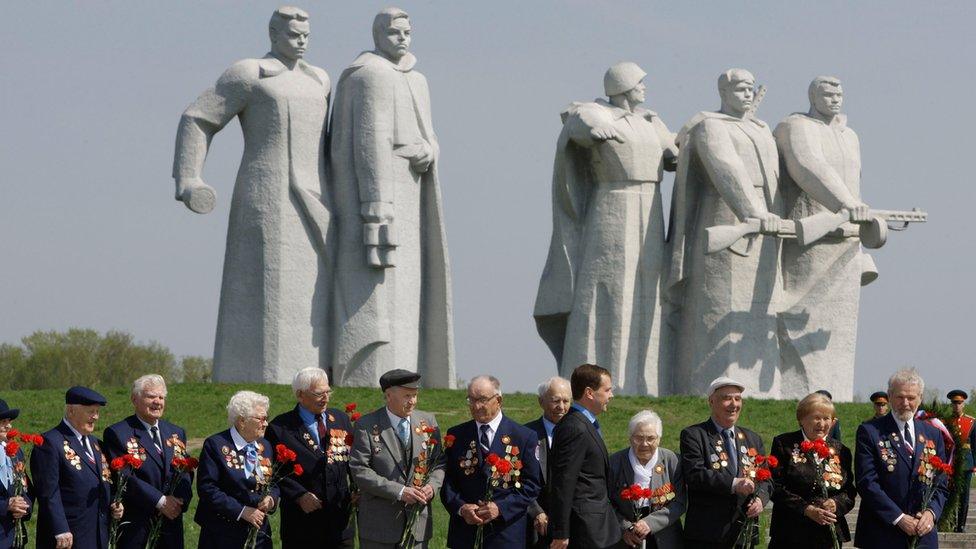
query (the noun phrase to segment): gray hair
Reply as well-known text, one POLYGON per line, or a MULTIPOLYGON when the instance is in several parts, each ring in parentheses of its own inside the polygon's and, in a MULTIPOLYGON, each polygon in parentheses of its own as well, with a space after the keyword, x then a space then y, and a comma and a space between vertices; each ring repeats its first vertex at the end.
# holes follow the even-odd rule
POLYGON ((467 389, 469 393, 472 386, 477 382, 482 381, 486 381, 490 383, 494 389, 498 396, 503 396, 500 387, 500 381, 495 377, 491 375, 480 375, 475 377, 468 383, 467 389))
POLYGON ((312 384, 318 381, 323 381, 329 385, 329 378, 327 373, 319 367, 308 367, 297 372, 293 379, 291 386, 296 398, 299 391, 309 391, 312 384))
POLYGON ((644 426, 649 425, 655 430, 658 437, 663 436, 663 423, 659 415, 652 411, 644 409, 638 412, 631 418, 628 424, 628 433, 631 437, 637 429, 644 426))
POLYGON ((888 391, 891 395, 895 386, 914 385, 918 386, 919 392, 920 394, 924 393, 924 381, 915 368, 904 368, 894 373, 888 380, 888 391))
POLYGON ((243 390, 234 394, 230 399, 227 406, 227 416, 229 426, 235 426, 238 419, 248 417, 253 414, 256 408, 262 407, 267 410, 270 406, 270 400, 267 396, 251 391, 243 390))
POLYGON ((821 87, 841 87, 841 82, 839 78, 831 76, 817 76, 810 84, 808 90, 808 97, 811 104, 813 104, 816 94, 821 87))
POLYGON ((269 31, 273 31, 279 29, 278 25, 283 23, 287 26, 288 21, 295 20, 301 22, 308 21, 309 17, 308 13, 300 8, 292 6, 281 6, 274 11, 269 22, 269 31))
POLYGON ((380 39, 387 30, 393 23, 396 19, 405 19, 409 21, 409 16, 404 10, 394 7, 383 8, 375 17, 372 27, 372 34, 376 47, 379 47, 380 39))
POLYGON ((166 395, 167 391, 166 383, 163 377, 157 374, 147 374, 138 378, 133 382, 130 395, 134 397, 140 396, 150 387, 158 387, 162 388, 164 396, 166 395))
POLYGON ((745 69, 733 68, 722 73, 718 79, 718 90, 721 93, 728 89, 733 87, 740 82, 747 81, 755 82, 755 77, 751 72, 745 69))
POLYGON ((539 384, 537 391, 539 398, 541 398, 552 389, 554 385, 565 385, 570 390, 570 384, 568 380, 559 376, 554 376, 539 384))

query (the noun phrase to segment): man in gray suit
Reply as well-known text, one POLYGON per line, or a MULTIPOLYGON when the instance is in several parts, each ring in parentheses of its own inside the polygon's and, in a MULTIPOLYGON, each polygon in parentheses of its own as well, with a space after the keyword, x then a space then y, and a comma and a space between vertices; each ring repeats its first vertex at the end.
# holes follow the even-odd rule
POLYGON ((413 528, 414 547, 426 549, 433 532, 430 502, 442 484, 444 476, 442 453, 438 447, 432 462, 421 463, 419 458, 427 439, 440 440, 440 434, 434 415, 414 409, 417 403, 420 374, 398 369, 387 372, 380 377, 380 385, 385 397, 386 405, 362 417, 356 422, 354 441, 350 456, 350 469, 361 494, 358 506, 359 544, 362 549, 393 549, 397 547, 405 528, 412 507, 421 504, 423 508, 413 528), (418 465, 427 467, 431 475, 426 483, 421 482, 414 470, 418 465), (424 432, 432 427, 433 433, 424 432))
POLYGON ((538 457, 542 471, 543 489, 536 501, 529 507, 527 512, 531 527, 527 529, 527 546, 533 548, 548 548, 551 541, 548 530, 547 499, 548 493, 546 489, 547 465, 548 453, 552 443, 554 426, 566 415, 572 403, 571 387, 569 381, 555 375, 539 385, 538 390, 539 405, 543 412, 541 417, 524 425, 535 431, 539 438, 538 457))

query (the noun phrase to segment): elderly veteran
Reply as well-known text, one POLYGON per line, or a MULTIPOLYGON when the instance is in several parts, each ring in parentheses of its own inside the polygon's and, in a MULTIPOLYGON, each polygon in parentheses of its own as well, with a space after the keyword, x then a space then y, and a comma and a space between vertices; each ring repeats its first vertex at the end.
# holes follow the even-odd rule
POLYGON ((620 547, 638 547, 643 543, 646 549, 670 549, 683 547, 681 520, 686 508, 686 492, 679 459, 673 451, 659 446, 663 432, 661 418, 652 410, 642 410, 631 418, 628 425, 630 446, 610 456, 611 477, 610 496, 619 516, 624 534, 620 547), (652 497, 634 501, 623 500, 621 490, 634 484, 652 490, 652 497), (635 502, 642 518, 633 523, 635 502))
POLYGON ((111 474, 108 461, 102 450, 100 441, 92 436, 102 406, 106 405, 106 399, 95 391, 85 387, 76 386, 67 390, 65 397, 65 417, 59 425, 43 434, 44 444, 35 447, 31 454, 30 465, 38 506, 36 545, 37 549, 66 548, 102 549, 109 546, 109 518, 120 518, 124 511, 123 504, 111 504, 111 474))
POLYGON ((192 495, 192 473, 180 473, 171 466, 173 458, 186 458, 186 434, 183 429, 162 419, 166 407, 167 389, 165 381, 159 374, 139 376, 133 383, 130 396, 134 410, 134 414, 108 427, 104 433, 104 440, 109 459, 130 454, 142 460, 144 465, 132 471, 124 496, 125 512, 122 520, 129 523, 122 529, 117 545, 118 549, 142 549, 146 546, 152 521, 159 513, 163 518, 157 549, 182 549, 184 545, 182 514, 187 511, 192 495), (172 479, 176 484, 176 490, 171 496, 164 493, 172 479))
POLYGON ((385 406, 363 416, 357 421, 350 458, 350 466, 355 482, 361 492, 358 508, 359 546, 363 549, 396 549, 406 526, 408 509, 415 505, 423 505, 413 530, 414 547, 426 548, 433 533, 430 503, 444 480, 444 465, 441 451, 433 461, 422 461, 420 457, 427 437, 439 440, 440 434, 434 415, 416 409, 421 375, 400 368, 384 373, 379 380, 386 402, 385 406), (425 469, 429 476, 426 483, 422 483, 422 473, 416 469, 425 469))
POLYGON ((771 454, 777 458, 779 466, 772 469, 774 484, 770 548, 834 548, 832 536, 836 534, 839 544, 850 540, 850 532, 845 516, 853 507, 856 496, 852 468, 852 452, 829 434, 835 418, 835 409, 831 400, 819 392, 804 397, 797 405, 796 416, 801 430, 779 435, 772 441, 771 454), (829 455, 822 457, 809 447, 812 442, 824 440, 829 455), (827 487, 827 497, 823 497, 822 486, 827 487))
POLYGON ((297 402, 295 408, 274 418, 268 428, 267 437, 272 445, 283 444, 296 452, 297 462, 305 470, 301 477, 285 477, 280 484, 282 500, 281 531, 282 548, 286 549, 294 547, 303 549, 353 547, 353 530, 350 526, 351 493, 349 479, 349 455, 353 427, 347 415, 338 409, 328 407, 332 392, 327 373, 319 367, 301 369, 293 378, 292 389, 297 402))
POLYGON ((18 448, 12 457, 6 453, 9 443, 14 443, 13 437, 7 438, 13 427, 12 423, 19 415, 19 409, 10 409, 5 400, 0 399, 0 549, 9 549, 13 544, 16 535, 15 520, 22 519, 21 527, 26 529, 24 522, 30 518, 31 506, 33 502, 33 487, 25 474, 24 478, 27 483, 26 489, 22 495, 14 496, 15 468, 24 466, 24 451, 18 448))
POLYGON ((273 450, 271 444, 263 438, 268 422, 269 397, 247 390, 232 395, 227 407, 229 428, 206 439, 202 448, 197 478, 198 505, 194 519, 201 527, 198 548, 203 549, 218 549, 243 546, 252 527, 260 527, 257 548, 272 549, 271 529, 267 516, 276 509, 279 492, 278 487, 272 487, 268 496, 261 496, 263 485, 271 478, 273 450))
POLYGON ((538 497, 527 509, 528 524, 526 546, 537 549, 547 549, 551 541, 548 524, 548 492, 546 488, 548 454, 553 441, 553 432, 557 423, 567 414, 572 403, 571 383, 563 377, 553 376, 538 386, 538 400, 543 416, 524 425, 535 431, 539 439, 538 452, 541 473, 542 489, 538 497))

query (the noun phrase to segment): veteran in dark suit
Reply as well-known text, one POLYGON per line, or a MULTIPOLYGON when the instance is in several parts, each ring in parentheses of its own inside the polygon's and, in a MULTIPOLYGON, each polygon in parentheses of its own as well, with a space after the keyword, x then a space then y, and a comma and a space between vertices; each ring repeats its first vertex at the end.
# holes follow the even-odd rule
POLYGON ((608 370, 596 365, 586 364, 578 367, 573 371, 570 382, 574 402, 566 415, 555 427, 548 462, 550 524, 553 549, 570 548, 598 548, 613 547, 621 540, 622 532, 609 496, 610 468, 609 457, 596 416, 605 411, 613 395, 611 378, 608 370))
POLYGON ((889 379, 888 390, 891 414, 862 423, 857 430, 854 469, 857 490, 862 499, 856 526, 854 546, 867 549, 898 547, 905 546, 913 536, 920 536, 919 548, 938 548, 936 526, 947 497, 946 476, 940 476, 932 500, 926 509, 922 510, 922 499, 926 484, 919 478, 919 468, 934 455, 945 461, 947 457, 941 433, 935 427, 915 418, 924 390, 924 381, 913 368, 897 372, 889 379))
POLYGON ((282 496, 281 536, 283 548, 313 549, 352 548, 354 533, 349 521, 351 501, 349 478, 349 459, 353 429, 348 416, 342 411, 328 407, 332 391, 327 373, 316 366, 298 371, 291 385, 297 401, 295 408, 274 418, 268 428, 266 437, 272 445, 282 443, 296 452, 298 462, 305 471, 301 477, 286 477, 279 484, 282 496))
POLYGON ((380 376, 380 383, 387 405, 360 418, 356 424, 350 466, 354 480, 361 493, 358 508, 359 543, 361 549, 396 549, 404 531, 409 510, 415 505, 423 506, 413 531, 414 547, 426 548, 433 533, 430 503, 444 479, 442 451, 437 449, 432 459, 420 460, 426 441, 432 438, 440 441, 440 433, 433 415, 416 409, 420 374, 396 368, 380 376), (427 469, 429 480, 424 484, 416 468, 427 469))
POLYGON ((742 407, 742 394, 746 388, 740 383, 727 377, 719 377, 710 384, 707 395, 712 417, 702 423, 685 428, 680 435, 680 452, 682 469, 688 493, 688 506, 684 526, 686 548, 728 548, 736 542, 746 518, 758 517, 769 500, 772 489, 771 481, 756 481, 751 478, 747 471, 755 465, 754 456, 764 453, 763 442, 758 434, 737 425, 742 407))
POLYGON ((256 547, 266 549, 273 547, 268 515, 276 510, 279 497, 279 488, 272 487, 268 496, 262 496, 262 487, 272 477, 273 446, 263 437, 268 423, 267 413, 270 403, 268 397, 251 391, 240 391, 232 396, 227 406, 229 429, 208 437, 203 444, 197 476, 197 489, 199 500, 194 519, 201 528, 198 548, 203 549, 223 549, 233 547, 242 547, 253 526, 260 529, 256 547))
POLYGON ((680 519, 686 508, 686 492, 679 459, 675 453, 659 446, 664 427, 659 416, 651 410, 643 410, 633 416, 628 425, 630 446, 610 456, 611 475, 610 496, 619 517, 624 534, 620 547, 642 547, 646 549, 682 549, 683 537, 680 519), (651 489, 653 497, 636 501, 624 500, 621 494, 622 490, 635 484, 651 489), (642 518, 634 523, 636 508, 642 518))
POLYGON ((44 443, 33 450, 29 461, 38 505, 38 515, 36 547, 42 549, 74 547, 80 549, 104 549, 108 547, 109 519, 121 517, 125 506, 111 503, 111 472, 100 442, 92 436, 102 406, 106 404, 105 397, 90 389, 76 386, 66 392, 65 418, 58 426, 43 434, 44 443))
POLYGON ((134 407, 135 414, 105 429, 104 442, 109 459, 128 454, 143 460, 143 465, 131 473, 123 498, 125 512, 117 547, 121 549, 142 549, 146 546, 152 521, 158 515, 164 517, 157 548, 183 549, 184 543, 182 514, 187 511, 192 495, 192 474, 178 472, 171 466, 173 458, 186 458, 186 434, 183 429, 162 419, 166 407, 167 387, 164 379, 156 373, 140 377, 134 381, 130 397, 134 407), (172 494, 165 493, 171 483, 176 487, 172 494))
POLYGON ((504 549, 525 546, 527 523, 526 512, 541 490, 541 473, 535 450, 539 442, 536 433, 502 414, 502 396, 499 381, 492 376, 476 376, 468 385, 466 399, 473 419, 449 429, 445 438, 445 476, 441 491, 441 499, 450 517, 447 546, 453 549, 474 547, 478 529, 483 531, 483 549, 504 549), (490 464, 489 455, 508 463, 496 466, 490 464), (486 486, 491 483, 492 499, 485 502, 486 486))
POLYGON ((569 381, 556 375, 538 386, 539 403, 544 415, 524 425, 536 433, 539 440, 538 455, 542 477, 542 490, 534 502, 530 504, 527 513, 528 520, 526 545, 531 548, 538 549, 548 548, 551 541, 549 529, 547 471, 547 462, 555 426, 567 413, 572 402, 572 395, 569 381))
POLYGON ((807 396, 798 403, 796 414, 801 430, 782 434, 774 438, 771 447, 771 455, 777 458, 779 465, 772 470, 774 484, 772 516, 770 530, 770 548, 787 549, 795 548, 830 549, 834 546, 830 525, 834 526, 838 542, 842 543, 850 540, 850 532, 845 516, 853 507, 856 497, 852 466, 852 452, 830 434, 835 414, 832 400, 818 391, 807 396), (822 439, 830 452, 827 457, 821 457, 803 446, 822 439), (827 498, 823 494, 823 485, 827 487, 827 498))
POLYGON ((23 488, 23 495, 14 496, 15 479, 15 468, 25 467, 23 450, 18 448, 12 457, 7 455, 8 443, 16 443, 13 437, 7 438, 12 428, 12 423, 19 415, 19 409, 10 409, 5 400, 0 399, 0 549, 9 549, 15 540, 16 533, 14 520, 21 519, 21 527, 26 533, 26 522, 30 517, 31 507, 33 503, 33 487, 25 474, 23 478, 26 484, 23 488))

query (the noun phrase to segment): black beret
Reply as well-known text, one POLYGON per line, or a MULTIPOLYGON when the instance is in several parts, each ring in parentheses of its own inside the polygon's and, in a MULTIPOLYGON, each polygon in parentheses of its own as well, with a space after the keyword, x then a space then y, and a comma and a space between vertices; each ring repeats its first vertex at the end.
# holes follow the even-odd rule
POLYGON ((874 393, 870 396, 870 401, 875 402, 882 399, 887 402, 889 398, 887 392, 883 391, 879 391, 874 393))
POLYGON ((957 396, 963 400, 968 400, 968 395, 965 391, 957 389, 950 391, 947 395, 948 400, 954 400, 957 396))
POLYGON ((394 369, 383 374, 380 378, 380 386, 383 391, 391 387, 398 386, 408 388, 419 388, 419 381, 422 376, 418 373, 409 371, 402 369, 394 369))
POLYGON ((13 409, 9 408, 5 400, 0 399, 0 419, 8 419, 12 420, 17 418, 19 415, 19 409, 13 409))
POLYGON ((98 405, 102 406, 106 405, 106 399, 102 395, 95 391, 86 387, 76 386, 67 390, 65 397, 65 404, 84 405, 98 405))

